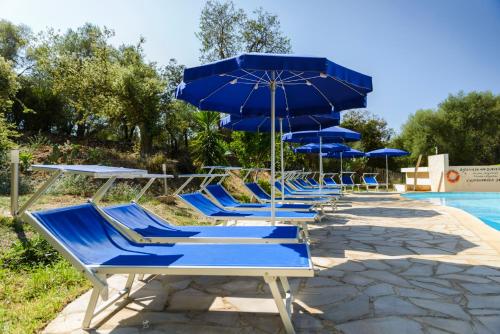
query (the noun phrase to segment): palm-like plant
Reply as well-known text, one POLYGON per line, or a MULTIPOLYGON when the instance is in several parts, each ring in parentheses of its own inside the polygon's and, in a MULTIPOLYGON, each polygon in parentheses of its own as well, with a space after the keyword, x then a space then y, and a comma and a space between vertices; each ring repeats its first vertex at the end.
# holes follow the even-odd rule
POLYGON ((196 113, 195 117, 196 127, 196 133, 192 143, 192 153, 194 162, 199 165, 217 165, 226 163, 225 154, 225 144, 222 138, 222 134, 219 130, 218 124, 220 119, 219 113, 213 112, 201 111, 196 113))

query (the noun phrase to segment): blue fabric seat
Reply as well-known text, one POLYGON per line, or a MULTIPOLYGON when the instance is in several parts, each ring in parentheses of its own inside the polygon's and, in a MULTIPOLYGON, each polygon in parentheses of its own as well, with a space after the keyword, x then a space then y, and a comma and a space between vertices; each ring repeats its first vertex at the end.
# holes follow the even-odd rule
POLYGON ((160 244, 148 245, 135 243, 126 238, 109 224, 90 203, 76 206, 36 212, 32 214, 53 237, 85 265, 114 266, 139 266, 143 267, 166 266, 184 267, 189 266, 216 267, 285 267, 306 268, 310 266, 306 244, 251 244, 247 245, 235 244, 160 244))
MULTIPOLYGON (((231 211, 223 209, 214 203, 201 193, 195 193, 177 195, 187 204, 207 217, 217 220, 269 220, 271 217, 271 211, 253 211, 249 210, 241 211, 231 211)), ((276 219, 286 221, 313 222, 319 214, 312 212, 278 211, 276 213, 276 219)))
MULTIPOLYGON (((286 183, 284 187, 284 192, 285 196, 292 196, 315 197, 336 197, 340 196, 340 191, 337 189, 322 189, 300 190, 294 190, 290 188, 286 183)), ((283 192, 280 181, 275 181, 275 187, 281 192, 283 192)))
POLYGON ((128 203, 101 208, 105 214, 109 216, 145 238, 152 238, 158 240, 165 239, 171 242, 213 242, 217 243, 226 242, 230 242, 234 243, 241 242, 270 243, 297 242, 299 232, 297 226, 233 226, 229 227, 219 226, 175 226, 146 210, 136 203, 128 203))
POLYGON ((68 207, 34 212, 24 212, 22 218, 36 228, 63 256, 92 282, 93 287, 82 322, 82 328, 86 330, 92 328, 92 320, 106 308, 114 307, 119 300, 133 298, 132 290, 136 275, 152 274, 145 280, 148 281, 160 274, 169 275, 247 276, 262 277, 268 285, 281 317, 290 334, 294 331, 291 321, 291 305, 293 297, 287 277, 314 277, 314 272, 307 244, 300 243, 288 244, 213 244, 195 243, 149 244, 137 243, 127 238, 104 217, 92 203, 68 207), (127 279, 124 288, 119 290, 114 296, 109 296, 108 277, 114 274, 127 274, 127 279), (278 284, 285 290, 287 299, 283 299, 278 284), (96 311, 100 296, 103 301, 96 311))
MULTIPOLYGON (((235 200, 221 185, 215 184, 213 185, 209 185, 205 187, 206 191, 218 201, 222 206, 226 208, 246 210, 256 210, 263 209, 270 210, 271 208, 270 204, 250 203, 242 203, 235 200)), ((303 211, 311 211, 312 207, 311 205, 303 204, 276 204, 276 209, 280 210, 303 211)))
MULTIPOLYGON (((246 187, 254 194, 259 201, 264 202, 271 202, 271 196, 266 192, 256 183, 245 183, 246 187)), ((298 197, 285 197, 284 200, 286 202, 310 203, 317 204, 326 204, 330 199, 324 198, 316 198, 306 197, 302 198, 298 197)), ((277 200, 281 200, 281 197, 278 197, 277 200)))

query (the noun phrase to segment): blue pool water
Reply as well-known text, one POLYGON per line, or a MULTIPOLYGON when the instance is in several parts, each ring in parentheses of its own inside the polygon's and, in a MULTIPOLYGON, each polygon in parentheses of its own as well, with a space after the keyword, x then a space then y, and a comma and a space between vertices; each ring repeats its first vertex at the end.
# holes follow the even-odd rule
POLYGON ((402 196, 411 199, 426 200, 436 204, 449 206, 461 209, 471 214, 497 230, 500 230, 500 192, 490 192, 486 193, 474 192, 435 193, 429 192, 431 193, 413 193, 403 194, 402 196))

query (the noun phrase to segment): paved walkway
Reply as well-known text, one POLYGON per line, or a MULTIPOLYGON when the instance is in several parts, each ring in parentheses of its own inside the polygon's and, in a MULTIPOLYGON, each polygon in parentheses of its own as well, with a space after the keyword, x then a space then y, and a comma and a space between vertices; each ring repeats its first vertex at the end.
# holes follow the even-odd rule
MULTIPOLYGON (((349 202, 341 204, 336 214, 311 227, 312 244, 311 250, 317 273, 315 278, 290 280, 296 295, 293 319, 296 330, 302 333, 386 334, 425 333, 429 334, 452 333, 500 333, 500 232, 491 229, 474 218, 456 209, 402 199, 398 195, 382 194, 356 194, 348 196, 349 202)), ((283 333, 280 320, 265 283, 259 279, 198 277, 157 277, 133 294, 133 301, 114 314, 95 333, 283 333)), ((46 329, 45 333, 69 333, 78 331, 89 294, 87 293, 69 305, 46 329)), ((124 283, 124 277, 112 277, 112 286, 121 287, 124 283)))

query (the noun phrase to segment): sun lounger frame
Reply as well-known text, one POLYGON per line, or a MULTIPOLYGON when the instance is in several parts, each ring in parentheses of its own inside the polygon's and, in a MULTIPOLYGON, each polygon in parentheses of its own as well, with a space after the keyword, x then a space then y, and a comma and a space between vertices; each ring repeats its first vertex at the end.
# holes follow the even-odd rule
POLYGON ((292 305, 293 301, 293 295, 287 277, 313 277, 314 273, 309 249, 306 245, 309 264, 308 268, 302 269, 287 267, 276 267, 272 268, 260 267, 239 267, 217 266, 203 267, 199 266, 193 267, 187 266, 157 267, 98 265, 85 265, 75 256, 46 229, 28 210, 22 213, 21 218, 32 226, 79 271, 83 273, 92 283, 93 287, 82 323, 82 328, 87 330, 92 328, 92 320, 120 300, 128 301, 136 275, 176 275, 217 276, 229 276, 262 277, 269 286, 284 326, 287 333, 295 333, 291 319, 293 311, 292 305), (107 282, 107 277, 114 274, 123 274, 128 275, 124 288, 113 296, 109 297, 109 288, 107 282), (102 304, 98 307, 99 296, 103 300, 102 304), (280 287, 285 292, 283 297, 280 287))

